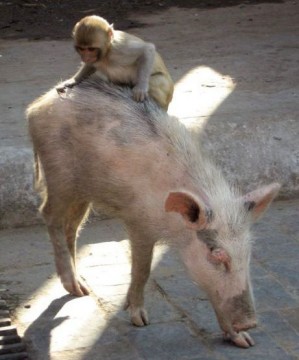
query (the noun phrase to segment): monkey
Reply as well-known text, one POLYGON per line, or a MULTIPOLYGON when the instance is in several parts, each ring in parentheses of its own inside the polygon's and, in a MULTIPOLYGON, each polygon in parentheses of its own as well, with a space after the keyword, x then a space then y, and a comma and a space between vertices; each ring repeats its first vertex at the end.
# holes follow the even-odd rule
POLYGON ((56 88, 58 92, 64 92, 66 88, 70 88, 76 85, 86 78, 95 73, 105 80, 120 85, 126 85, 132 87, 133 98, 137 101, 143 101, 149 96, 155 100, 161 107, 167 111, 169 103, 172 99, 174 89, 174 85, 171 77, 162 58, 156 50, 155 45, 144 41, 138 37, 125 32, 116 30, 102 17, 95 15, 91 15, 83 18, 75 24, 72 34, 74 41, 74 45, 75 49, 80 56, 83 63, 76 74, 71 78, 60 84, 56 88))

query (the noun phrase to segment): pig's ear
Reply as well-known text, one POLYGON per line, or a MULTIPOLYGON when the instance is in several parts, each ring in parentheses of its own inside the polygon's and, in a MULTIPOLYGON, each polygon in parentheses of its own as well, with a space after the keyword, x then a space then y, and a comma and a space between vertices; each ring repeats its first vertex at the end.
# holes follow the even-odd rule
POLYGON ((273 183, 263 187, 249 193, 243 196, 243 200, 245 208, 251 213, 254 221, 258 219, 267 209, 280 190, 281 185, 277 183, 273 183))
POLYGON ((166 200, 165 204, 165 208, 166 212, 175 212, 179 213, 183 217, 187 224, 189 228, 196 230, 200 230, 206 227, 208 221, 208 217, 204 209, 195 198, 191 195, 187 193, 183 192, 171 192, 166 200))

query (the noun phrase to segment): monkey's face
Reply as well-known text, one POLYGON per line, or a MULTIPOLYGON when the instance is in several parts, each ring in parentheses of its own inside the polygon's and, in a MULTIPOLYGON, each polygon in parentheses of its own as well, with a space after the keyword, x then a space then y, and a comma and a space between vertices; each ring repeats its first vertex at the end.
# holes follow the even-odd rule
POLYGON ((79 54, 83 62, 87 64, 92 64, 105 58, 109 51, 113 34, 113 27, 109 25, 105 19, 95 16, 89 16, 84 18, 76 24, 73 31, 73 35, 75 47, 76 50, 79 54))
POLYGON ((87 64, 92 64, 99 60, 101 50, 95 47, 79 46, 75 46, 76 51, 77 51, 81 58, 82 62, 86 63, 87 64))

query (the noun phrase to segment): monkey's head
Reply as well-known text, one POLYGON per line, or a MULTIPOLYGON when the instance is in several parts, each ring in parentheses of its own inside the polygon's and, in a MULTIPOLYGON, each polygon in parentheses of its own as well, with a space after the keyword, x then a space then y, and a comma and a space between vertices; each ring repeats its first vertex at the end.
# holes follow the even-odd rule
POLYGON ((104 58, 107 54, 110 48, 112 37, 113 39, 113 26, 108 23, 104 18, 94 15, 85 17, 78 22, 75 26, 73 30, 73 35, 75 48, 81 57, 82 61, 85 63, 91 64, 104 58))

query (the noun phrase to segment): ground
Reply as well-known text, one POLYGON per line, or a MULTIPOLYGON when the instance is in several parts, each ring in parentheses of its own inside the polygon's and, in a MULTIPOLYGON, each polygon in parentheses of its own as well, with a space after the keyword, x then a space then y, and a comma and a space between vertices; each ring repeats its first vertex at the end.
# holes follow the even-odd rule
POLYGON ((259 322, 258 328, 249 330, 257 345, 246 350, 235 347, 223 341, 221 331, 207 297, 188 276, 174 249, 163 245, 156 246, 151 275, 146 288, 145 299, 151 322, 149 326, 141 328, 131 326, 128 314, 122 309, 130 278, 130 247, 122 225, 116 219, 88 223, 81 235, 78 245, 78 262, 79 270, 91 292, 91 296, 76 298, 66 294, 55 273, 51 244, 47 240, 44 227, 38 226, 19 229, 4 230, 0 232, 0 244, 5 251, 0 251, 0 286, 9 290, 2 293, 2 297, 14 311, 14 321, 25 340, 31 360, 173 360, 299 360, 299 278, 294 270, 298 265, 299 241, 298 234, 298 200, 274 203, 263 219, 254 225, 255 242, 253 246, 252 269, 252 279, 259 322))
POLYGON ((69 1, 61 0, 10 0, 0 2, 0 24, 1 38, 9 39, 26 38, 33 40, 46 39, 65 39, 70 37, 71 30, 75 22, 79 19, 87 15, 96 14, 105 17, 110 23, 114 23, 116 29, 126 30, 130 28, 142 27, 144 24, 134 20, 129 16, 134 12, 148 14, 171 7, 194 8, 213 8, 218 7, 252 5, 262 3, 283 3, 282 0, 204 0, 127 0, 114 0, 101 2, 97 0, 90 0, 86 1, 78 0, 69 1))

